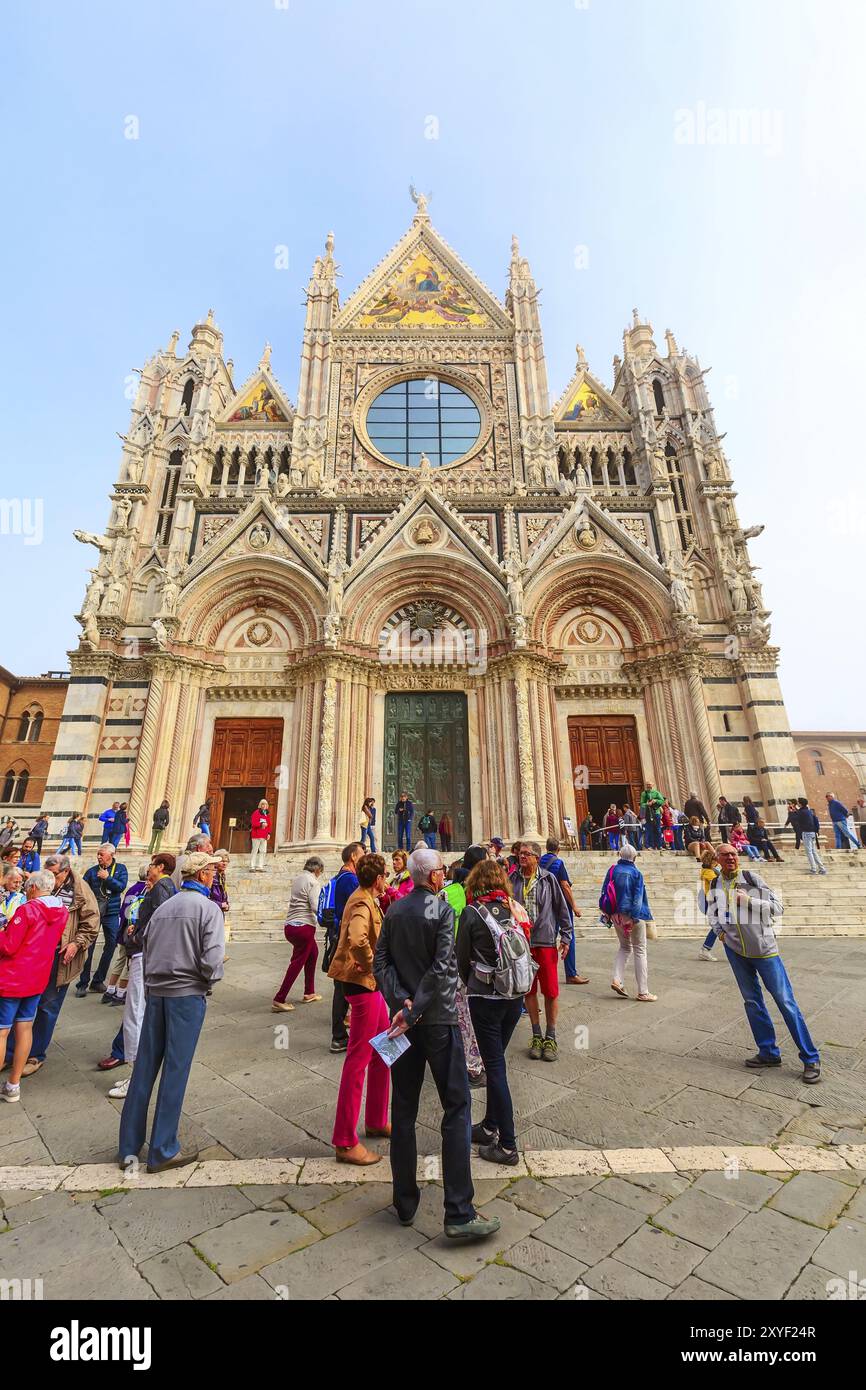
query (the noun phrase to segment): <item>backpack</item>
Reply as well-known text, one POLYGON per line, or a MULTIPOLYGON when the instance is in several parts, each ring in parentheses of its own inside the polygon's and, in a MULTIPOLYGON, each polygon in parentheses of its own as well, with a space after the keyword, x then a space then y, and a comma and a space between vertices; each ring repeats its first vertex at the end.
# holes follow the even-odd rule
POLYGON ((462 883, 453 882, 446 885, 441 892, 441 896, 448 902, 454 912, 455 924, 455 936, 457 931, 461 915, 467 903, 465 889, 462 883))
POLYGON ((473 966, 478 977, 493 985, 495 995, 500 998, 510 1000, 521 998, 529 992, 539 967, 532 958, 529 943, 522 929, 512 920, 508 927, 503 927, 482 903, 471 904, 492 933, 496 949, 497 963, 495 967, 473 966))
POLYGON ((604 915, 611 917, 617 912, 617 897, 614 876, 614 865, 609 868, 599 900, 599 908, 604 915))
POLYGON ((324 927, 327 936, 332 934, 335 923, 335 889, 336 875, 324 884, 319 895, 316 914, 319 924, 324 927))

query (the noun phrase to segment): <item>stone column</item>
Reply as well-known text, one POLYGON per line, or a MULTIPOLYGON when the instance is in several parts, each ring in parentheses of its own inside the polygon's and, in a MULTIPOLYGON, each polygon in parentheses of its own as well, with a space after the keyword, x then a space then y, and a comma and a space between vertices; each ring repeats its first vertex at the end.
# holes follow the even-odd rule
POLYGON ((317 841, 328 841, 332 840, 331 823, 334 776, 337 682, 334 674, 327 674, 323 683, 321 737, 321 749, 319 765, 319 781, 315 837, 317 841))
POLYGON ((705 701, 703 684, 698 659, 693 659, 685 666, 694 726, 697 735, 708 803, 707 808, 712 816, 721 793, 721 787, 708 714, 705 701))
POLYGON ((526 838, 539 837, 537 805, 535 792, 532 733, 530 714, 528 684, 525 673, 521 667, 514 672, 513 682, 515 701, 518 761, 520 788, 520 816, 521 832, 526 838))
POLYGON ((146 709, 141 728, 139 746, 129 805, 129 819, 139 839, 143 838, 147 815, 151 778, 158 739, 162 725, 165 676, 161 668, 152 668, 146 709))

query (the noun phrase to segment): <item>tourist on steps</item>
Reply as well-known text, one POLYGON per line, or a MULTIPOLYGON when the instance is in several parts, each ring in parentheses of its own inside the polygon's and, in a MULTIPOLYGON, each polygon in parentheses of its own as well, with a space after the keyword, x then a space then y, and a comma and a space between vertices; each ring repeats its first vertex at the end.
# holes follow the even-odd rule
POLYGON ((818 846, 820 823, 818 817, 810 806, 806 797, 799 797, 797 804, 797 809, 794 813, 794 824, 804 845, 810 874, 827 875, 827 870, 819 853, 818 846))
POLYGON ((367 796, 363 801, 360 816, 360 841, 366 852, 377 853, 375 833, 376 815, 375 798, 367 796))
POLYGON ((271 832, 272 824, 268 803, 266 799, 262 799, 258 804, 257 809, 252 813, 250 830, 251 844, 250 872, 264 872, 268 840, 271 832))
POLYGON ((159 852, 163 835, 169 824, 170 812, 168 800, 164 800, 153 814, 152 823, 152 833, 148 852, 152 855, 159 852))

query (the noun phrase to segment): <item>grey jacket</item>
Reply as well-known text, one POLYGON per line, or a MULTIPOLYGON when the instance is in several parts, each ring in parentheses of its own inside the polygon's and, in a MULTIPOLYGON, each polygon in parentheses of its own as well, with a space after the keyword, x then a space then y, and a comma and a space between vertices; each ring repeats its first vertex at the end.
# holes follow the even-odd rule
MULTIPOLYGON (((570 944, 573 932, 569 908, 558 881, 549 871, 539 868, 537 885, 535 891, 536 909, 531 932, 531 947, 556 946, 558 932, 564 944, 570 944)), ((525 906, 525 882, 519 868, 511 879, 515 901, 525 906)))
POLYGON ((729 948, 740 955, 754 960, 778 955, 778 948, 773 925, 774 919, 783 914, 784 906, 781 899, 758 874, 748 870, 738 870, 735 889, 731 884, 731 903, 725 886, 730 883, 718 875, 708 893, 700 892, 699 901, 711 925, 729 948), (740 891, 748 894, 749 902, 736 904, 735 894, 740 891))
POLYGON ((144 982, 146 991, 156 996, 185 997, 205 994, 223 975, 225 948, 224 916, 218 905, 194 888, 183 888, 155 910, 144 931, 144 982))

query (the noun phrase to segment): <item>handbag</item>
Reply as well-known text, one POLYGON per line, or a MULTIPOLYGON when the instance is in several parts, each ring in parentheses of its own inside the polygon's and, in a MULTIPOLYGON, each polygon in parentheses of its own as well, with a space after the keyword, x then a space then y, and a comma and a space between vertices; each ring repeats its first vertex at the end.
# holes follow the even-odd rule
POLYGON ((653 920, 649 920, 645 922, 647 940, 656 941, 659 937, 658 924, 653 920))

